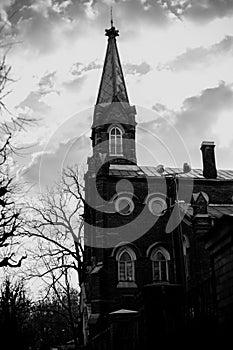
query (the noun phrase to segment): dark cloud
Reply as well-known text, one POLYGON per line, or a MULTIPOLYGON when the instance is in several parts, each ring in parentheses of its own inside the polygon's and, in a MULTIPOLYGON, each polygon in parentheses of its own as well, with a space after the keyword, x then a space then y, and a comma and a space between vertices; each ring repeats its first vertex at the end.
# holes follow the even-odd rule
POLYGON ((124 64, 124 71, 126 74, 139 75, 144 75, 148 73, 152 69, 150 65, 148 63, 144 62, 140 63, 142 64, 132 64, 130 63, 124 64))
POLYGON ((217 87, 209 88, 202 91, 199 95, 190 97, 184 100, 183 104, 180 111, 174 111, 168 110, 164 105, 156 105, 159 106, 155 109, 161 116, 161 118, 157 118, 155 122, 162 133, 166 131, 168 123, 171 122, 177 131, 186 142, 187 145, 191 148, 205 139, 214 136, 212 129, 222 112, 232 111, 233 105, 233 87, 222 82, 217 87))
MULTIPOLYGON (((157 104, 152 108, 156 111, 154 118, 147 122, 140 124, 147 132, 152 132, 161 140, 162 144, 174 154, 181 163, 188 160, 186 159, 181 159, 180 155, 182 148, 178 148, 178 141, 187 149, 190 155, 190 158, 195 167, 201 167, 200 146, 202 141, 213 141, 217 144, 221 142, 222 135, 218 135, 215 126, 220 122, 222 114, 229 113, 233 110, 233 87, 222 82, 218 86, 211 88, 204 89, 199 95, 185 99, 181 108, 179 111, 168 110, 165 105, 157 104)), ((219 160, 220 167, 227 163, 226 156, 219 160)), ((231 125, 225 125, 225 128, 231 128, 231 125)), ((229 146, 228 153, 233 153, 229 146)), ((148 136, 144 135, 146 143, 147 137, 148 136)), ((231 143, 233 146, 233 139, 231 143)))
MULTIPOLYGON (((8 6, 4 6, 12 27, 11 29, 13 34, 26 45, 33 47, 43 53, 54 51, 58 45, 60 38, 57 36, 55 28, 62 28, 63 35, 69 40, 82 36, 88 35, 89 30, 94 29, 103 31, 104 27, 110 25, 110 5, 103 0, 59 0, 55 1, 45 0, 18 0, 12 3, 8 0, 8 6)), ((149 23, 156 26, 168 25, 169 21, 167 14, 167 10, 165 11, 159 0, 148 0, 144 1, 138 0, 119 0, 114 7, 114 14, 116 25, 122 29, 122 34, 129 32, 135 32, 140 24, 149 23)))
MULTIPOLYGON (((104 27, 109 25, 109 18, 110 6, 103 0, 56 0, 52 1, 48 0, 18 0, 13 2, 6 0, 4 8, 8 16, 8 20, 12 26, 12 33, 16 34, 18 39, 23 41, 25 45, 29 45, 36 48, 43 53, 49 52, 55 50, 60 39, 56 34, 55 27, 63 28, 63 33, 69 41, 81 35, 86 35, 90 29, 103 30, 104 27)), ((169 25, 171 14, 179 19, 186 18, 199 22, 207 22, 218 17, 231 16, 233 13, 233 0, 134 0, 116 0, 114 10, 115 24, 121 29, 123 38, 127 38, 127 33, 135 33, 138 27, 147 23, 151 25, 159 27, 169 25)))
POLYGON ((184 136, 189 135, 189 136, 193 135, 207 137, 211 134, 212 127, 217 120, 221 112, 224 111, 232 110, 233 106, 233 91, 232 87, 222 82, 216 87, 203 90, 200 95, 188 98, 184 101, 181 111, 177 116, 177 121, 176 126, 178 129, 184 136))
POLYGON ((22 41, 23 45, 35 48, 38 52, 45 54, 50 52, 56 50, 58 45, 59 39, 53 31, 56 24, 56 22, 60 21, 60 19, 57 15, 56 21, 51 15, 47 18, 41 13, 33 11, 29 8, 30 16, 29 14, 28 18, 21 19, 17 25, 18 36, 18 40, 22 41))
POLYGON ((137 0, 127 0, 125 1, 117 1, 117 5, 114 7, 114 11, 117 23, 119 23, 121 28, 127 27, 127 25, 131 25, 136 26, 141 25, 147 23, 151 24, 155 26, 167 25, 169 22, 166 11, 165 12, 161 5, 159 0, 149 0, 145 1, 137 0))
POLYGON ((180 19, 186 18, 199 23, 206 23, 216 18, 228 17, 232 16, 233 12, 233 0, 161 0, 161 5, 170 12, 180 19))
POLYGON ((183 16, 199 23, 208 22, 216 18, 229 17, 233 16, 233 1, 231 0, 187 0, 185 3, 183 12, 183 16))
POLYGON ((66 9, 72 1, 61 1, 39 0, 16 0, 10 4, 12 5, 6 7, 9 22, 11 23, 11 33, 17 41, 23 42, 24 47, 29 47, 35 49, 41 53, 47 53, 55 50, 58 46, 60 38, 57 35, 54 29, 59 26, 62 27, 69 19, 66 13, 66 9), (68 6, 61 6, 65 4, 68 6))
POLYGON ((177 71, 187 70, 191 68, 195 68, 197 66, 202 66, 211 62, 219 60, 220 56, 232 55, 233 51, 233 36, 226 36, 223 40, 218 43, 206 48, 202 47, 191 49, 185 50, 187 51, 178 56, 173 60, 163 64, 158 65, 157 69, 159 70, 168 69, 172 70, 177 71))

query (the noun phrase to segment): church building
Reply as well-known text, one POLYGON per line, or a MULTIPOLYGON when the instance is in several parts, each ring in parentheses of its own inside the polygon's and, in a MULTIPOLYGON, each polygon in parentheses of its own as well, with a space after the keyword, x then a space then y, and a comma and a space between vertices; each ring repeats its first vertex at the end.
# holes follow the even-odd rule
POLYGON ((191 169, 186 162, 182 168, 165 168, 161 165, 140 166, 137 160, 136 145, 137 123, 137 109, 130 103, 117 45, 118 30, 111 24, 111 28, 106 30, 108 41, 107 48, 97 100, 94 110, 91 138, 93 153, 88 159, 88 167, 85 177, 84 239, 85 243, 84 256, 85 278, 85 314, 83 326, 86 341, 90 349, 148 349, 153 348, 154 339, 160 340, 183 337, 188 334, 201 334, 205 326, 205 334, 218 327, 219 297, 216 288, 216 260, 208 247, 212 246, 209 234, 223 216, 228 217, 233 215, 233 170, 220 170, 216 169, 214 141, 203 141, 200 147, 200 157, 202 156, 203 169, 191 169))

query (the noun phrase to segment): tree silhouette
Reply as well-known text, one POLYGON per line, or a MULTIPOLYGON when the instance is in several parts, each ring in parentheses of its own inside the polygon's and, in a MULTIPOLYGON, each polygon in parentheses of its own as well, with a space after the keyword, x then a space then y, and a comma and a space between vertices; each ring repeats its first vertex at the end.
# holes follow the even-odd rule
POLYGON ((29 299, 26 294, 25 288, 22 280, 13 283, 7 276, 2 285, 0 293, 0 320, 1 346, 6 349, 11 349, 15 348, 20 349, 27 349, 30 336, 29 335, 29 328, 30 305, 31 303, 29 299))
POLYGON ((13 81, 9 76, 10 68, 6 63, 6 59, 5 55, 0 60, 0 115, 3 121, 0 122, 0 267, 20 267, 22 262, 27 256, 16 257, 17 244, 19 243, 19 238, 23 233, 25 218, 22 212, 22 206, 19 202, 19 198, 22 194, 22 190, 21 186, 16 178, 14 163, 14 157, 23 150, 16 146, 14 141, 15 137, 20 131, 25 130, 25 126, 33 123, 35 121, 31 118, 23 117, 15 117, 7 108, 4 102, 4 98, 10 93, 7 83, 13 81), (4 111, 8 115, 5 117, 4 111))

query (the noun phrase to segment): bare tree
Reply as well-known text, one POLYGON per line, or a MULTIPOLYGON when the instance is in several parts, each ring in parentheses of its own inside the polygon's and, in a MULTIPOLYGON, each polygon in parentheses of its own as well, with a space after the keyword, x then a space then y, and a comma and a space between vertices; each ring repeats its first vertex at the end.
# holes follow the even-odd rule
MULTIPOLYGON (((45 276, 52 271, 56 271, 61 267, 61 262, 64 267, 74 269, 78 274, 79 283, 82 283, 83 277, 83 221, 82 217, 84 200, 82 194, 83 189, 79 178, 78 167, 68 168, 63 171, 61 182, 45 194, 40 195, 37 201, 29 206, 31 213, 31 222, 28 228, 28 236, 37 238, 38 250, 36 256, 43 264, 44 271, 40 270, 40 277, 45 276)), ((38 270, 42 267, 38 264, 38 270)))
POLYGON ((18 183, 14 169, 14 165, 13 158, 19 154, 23 150, 16 146, 15 139, 16 136, 20 131, 25 130, 25 126, 33 123, 35 121, 31 118, 23 117, 16 117, 9 112, 3 99, 11 92, 8 88, 8 83, 13 81, 9 76, 11 67, 6 64, 6 57, 4 54, 0 62, 0 114, 3 120, 0 124, 0 267, 19 267, 25 257, 24 255, 19 258, 15 257, 16 245, 19 243, 18 238, 23 235, 23 230, 25 218, 22 212, 22 207, 19 201, 20 196, 22 192, 18 183), (5 111, 7 114, 7 118, 3 116, 5 111))
POLYGON ((61 182, 45 194, 39 196, 37 203, 33 203, 30 207, 31 222, 28 228, 28 236, 32 238, 36 243, 30 251, 31 260, 28 261, 29 267, 27 272, 28 277, 37 277, 45 283, 46 287, 46 293, 45 298, 52 294, 56 294, 58 300, 66 311, 69 317, 69 322, 73 335, 76 348, 77 346, 77 323, 75 320, 77 315, 73 314, 71 299, 71 291, 74 284, 72 280, 77 280, 76 287, 82 284, 84 276, 83 265, 83 221, 82 217, 84 200, 82 194, 83 189, 80 181, 78 167, 73 167, 63 171, 61 182), (64 303, 64 299, 60 295, 66 295, 66 303, 64 303))

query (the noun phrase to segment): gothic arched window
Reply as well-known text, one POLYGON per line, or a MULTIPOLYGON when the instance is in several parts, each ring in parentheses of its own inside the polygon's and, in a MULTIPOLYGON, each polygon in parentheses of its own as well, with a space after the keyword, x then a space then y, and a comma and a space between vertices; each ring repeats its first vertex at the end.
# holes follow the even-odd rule
POLYGON ((122 139, 122 133, 121 129, 117 127, 114 127, 110 129, 109 136, 109 151, 110 155, 122 155, 123 150, 122 139))
POLYGON ((169 281, 169 264, 170 256, 168 252, 163 248, 162 247, 158 247, 153 250, 153 251, 151 255, 152 267, 152 274, 153 280, 154 282, 163 281, 169 281))
POLYGON ((121 281, 134 281, 135 279, 135 268, 134 263, 136 259, 136 255, 135 254, 131 249, 127 247, 119 251, 117 255, 118 267, 118 280, 121 281))

